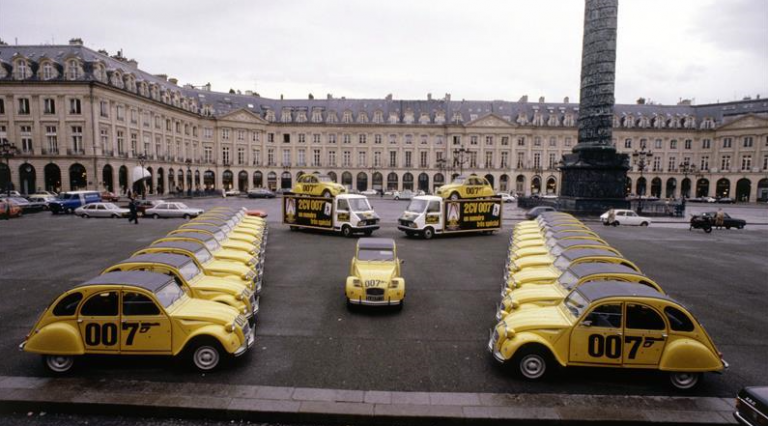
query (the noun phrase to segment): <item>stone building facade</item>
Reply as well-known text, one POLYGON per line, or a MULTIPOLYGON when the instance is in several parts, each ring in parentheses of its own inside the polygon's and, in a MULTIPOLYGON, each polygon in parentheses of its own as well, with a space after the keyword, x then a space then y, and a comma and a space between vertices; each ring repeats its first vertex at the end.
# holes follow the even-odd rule
MULTIPOLYGON (((253 94, 222 93, 180 84, 174 79, 141 71, 136 61, 88 48, 77 38, 67 46, 0 46, 0 136, 14 143, 21 151, 0 169, 0 186, 9 181, 19 191, 93 189, 123 192, 131 186, 131 171, 141 160, 152 174, 149 192, 164 194, 179 190, 275 188, 290 187, 301 174, 319 172, 355 189, 421 189, 429 192, 461 172, 485 176, 497 190, 529 194, 557 194, 560 186, 559 160, 577 144, 578 103, 530 101, 525 96, 516 102, 451 100, 450 96, 420 100, 334 98, 295 100, 269 99, 253 94)), ((665 197, 696 196, 728 196, 743 200, 768 199, 768 100, 758 99, 707 105, 651 105, 647 104, 615 105, 614 142, 620 152, 651 151, 642 174, 636 164, 629 174, 627 192, 665 197)))

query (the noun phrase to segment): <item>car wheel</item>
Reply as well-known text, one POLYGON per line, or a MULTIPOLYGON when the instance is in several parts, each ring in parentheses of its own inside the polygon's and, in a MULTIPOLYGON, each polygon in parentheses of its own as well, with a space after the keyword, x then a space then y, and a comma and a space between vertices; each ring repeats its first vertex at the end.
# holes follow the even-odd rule
POLYGON ((725 229, 730 230, 731 226, 729 225, 725 225, 725 229))
POLYGON ((711 233, 712 231, 712 227, 710 226, 705 226, 703 229, 705 233, 711 233))
POLYGON ((646 227, 650 225, 649 224, 648 222, 642 222, 641 225, 642 226, 646 227))
POLYGON ((75 361, 74 356, 60 355, 44 355, 43 360, 44 364, 48 369, 50 371, 57 374, 63 374, 69 372, 74 367, 75 361))
POLYGON ((365 236, 371 236, 373 232, 373 230, 365 230, 364 233, 365 236))
POLYGON ((160 216, 157 214, 153 214, 152 217, 154 219, 159 219, 160 216))
POLYGON ((738 225, 737 229, 741 229, 740 230, 744 228, 745 225, 738 225))
POLYGON ((679 390, 689 390, 694 388, 698 385, 701 380, 701 373, 695 372, 671 372, 669 376, 670 381, 673 387, 679 390))
POLYGON ((116 214, 114 214, 110 217, 114 218, 118 218, 120 217, 116 214))
POLYGON ((605 226, 610 226, 610 224, 606 221, 602 221, 602 224, 605 226))
POLYGON ((395 196, 394 199, 395 200, 399 200, 400 199, 399 196, 395 196))
POLYGON ((615 221, 612 223, 612 227, 613 226, 615 227, 620 225, 620 222, 619 221, 615 221))
POLYGON ((538 380, 545 376, 547 372, 549 357, 547 350, 539 346, 534 345, 532 346, 525 346, 518 350, 515 363, 518 368, 518 373, 524 378, 530 380, 538 380))
POLYGON ((428 240, 433 238, 434 234, 434 230, 430 227, 428 227, 424 229, 423 234, 424 239, 428 240))
POLYGON ((449 198, 454 201, 458 200, 460 197, 458 193, 457 192, 453 192, 450 196, 449 198))
POLYGON ((330 191, 328 190, 324 190, 322 194, 322 197, 327 198, 332 198, 332 195, 330 191))
POLYGON ((205 372, 212 371, 220 364, 222 352, 220 344, 213 339, 204 339, 193 345, 189 353, 191 366, 200 371, 205 372))
POLYGON ((190 219, 191 216, 188 214, 184 214, 183 217, 185 219, 190 219))
POLYGON ((402 311, 404 307, 404 300, 403 298, 397 306, 396 304, 396 310, 398 311, 402 311))
POLYGON ((344 225, 342 228, 341 232, 344 237, 350 238, 354 235, 353 234, 351 227, 347 225, 344 225))
POLYGON ((85 218, 87 219, 91 217, 89 215, 84 213, 84 214, 80 217, 85 218))

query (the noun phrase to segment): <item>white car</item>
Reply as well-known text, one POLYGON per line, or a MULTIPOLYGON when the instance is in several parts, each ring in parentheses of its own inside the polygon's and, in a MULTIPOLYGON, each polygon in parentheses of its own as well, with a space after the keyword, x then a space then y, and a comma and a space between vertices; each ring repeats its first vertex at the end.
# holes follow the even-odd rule
POLYGON ((373 189, 369 189, 361 192, 361 195, 372 196, 378 195, 378 191, 373 189))
POLYGON ((226 196, 237 196, 241 195, 241 192, 239 190, 233 189, 229 189, 231 190, 227 190, 225 193, 226 196))
POLYGON ((204 212, 204 210, 195 208, 191 208, 183 203, 175 202, 164 202, 145 210, 144 214, 146 217, 159 218, 187 218, 196 217, 204 212))
POLYGON ((605 226, 613 225, 611 226, 625 225, 648 226, 653 222, 650 218, 637 215, 634 211, 623 209, 614 209, 614 217, 610 220, 610 210, 599 217, 605 226))
POLYGON ((119 218, 127 216, 129 213, 129 209, 119 207, 112 203, 97 202, 85 205, 75 209, 75 214, 84 218, 98 217, 115 218, 119 218))
POLYGON ((508 193, 501 192, 497 194, 502 200, 502 202, 507 203, 515 202, 516 200, 516 198, 508 193))
POLYGON ((403 192, 397 191, 394 192, 393 197, 396 201, 401 199, 405 200, 409 200, 413 198, 415 194, 414 193, 413 191, 409 190, 405 189, 407 190, 401 191, 403 192))

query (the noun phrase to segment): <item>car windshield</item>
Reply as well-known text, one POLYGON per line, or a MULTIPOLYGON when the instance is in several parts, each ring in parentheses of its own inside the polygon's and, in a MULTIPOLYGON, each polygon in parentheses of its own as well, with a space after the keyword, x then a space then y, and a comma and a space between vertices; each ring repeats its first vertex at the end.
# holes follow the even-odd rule
POLYGON ((183 203, 176 203, 177 208, 181 210, 182 209, 189 209, 189 207, 183 203))
POLYGON ((204 246, 202 248, 195 252, 195 256, 200 263, 200 264, 204 264, 210 260, 212 256, 208 249, 207 250, 204 246))
POLYGON ((361 248, 358 252, 358 260, 363 261, 394 261, 394 251, 386 249, 375 249, 361 248))
POLYGON ((171 280, 162 287, 158 289, 155 293, 158 300, 164 308, 167 308, 182 297, 184 293, 180 286, 174 281, 176 280, 171 280))
POLYGON ((183 278, 187 281, 194 279, 200 272, 200 271, 196 265, 193 261, 189 261, 180 267, 179 271, 183 278))
POLYGON ((457 176, 457 177, 453 179, 452 183, 455 184, 463 184, 466 182, 467 178, 463 176, 457 176))
POLYGON ((323 182, 332 182, 330 178, 331 177, 325 176, 317 176, 318 181, 323 182))
POLYGON ((570 291, 576 285, 578 281, 578 277, 569 269, 562 273, 558 280, 559 284, 565 289, 570 291))
POLYGON ((415 199, 411 201, 406 209, 407 212, 421 213, 424 212, 429 202, 425 200, 421 200, 415 199))
POLYGON ((584 311, 588 306, 588 301, 577 291, 572 291, 566 298, 563 302, 564 305, 568 310, 575 318, 580 318, 584 311))
POLYGON ((349 204, 351 210, 356 212, 367 211, 371 210, 371 207, 367 199, 363 198, 352 198, 348 200, 349 204))

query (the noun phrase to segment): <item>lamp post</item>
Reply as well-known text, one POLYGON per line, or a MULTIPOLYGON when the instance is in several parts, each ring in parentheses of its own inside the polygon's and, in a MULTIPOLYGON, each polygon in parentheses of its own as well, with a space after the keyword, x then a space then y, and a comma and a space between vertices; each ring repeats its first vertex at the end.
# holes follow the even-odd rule
MULTIPOLYGON (((695 164, 691 164, 689 159, 686 159, 685 161, 679 164, 680 169, 684 176, 683 182, 687 181, 687 176, 691 174, 695 174, 697 172, 697 168, 695 164)), ((688 193, 690 190, 691 185, 689 181, 688 191, 683 191, 682 184, 681 185, 681 193, 683 200, 689 197, 688 193)))
POLYGON ((643 189, 643 193, 639 194, 638 214, 641 214, 643 209, 643 196, 645 192, 647 185, 644 180, 644 171, 647 165, 647 160, 651 158, 653 155, 652 151, 646 149, 643 145, 641 150, 635 150, 632 154, 633 164, 636 165, 640 173, 640 178, 645 184, 642 189, 643 189))
POLYGON ((463 167, 467 160, 464 156, 472 153, 472 151, 466 148, 462 145, 461 147, 453 150, 453 167, 459 166, 460 174, 463 175, 463 167))
POLYGON ((147 191, 145 177, 145 166, 147 159, 147 155, 142 153, 137 156, 139 164, 141 168, 141 194, 142 200, 146 200, 146 193, 147 191))
POLYGON ((0 142, 0 156, 5 159, 8 171, 8 181, 6 184, 6 188, 7 194, 10 198, 10 193, 12 185, 10 167, 10 159, 14 157, 18 153, 18 149, 15 144, 10 142, 7 138, 3 138, 0 142))
POLYGON ((192 179, 191 168, 192 160, 188 158, 185 161, 185 162, 187 169, 186 180, 187 192, 187 196, 191 198, 192 194, 192 179))

